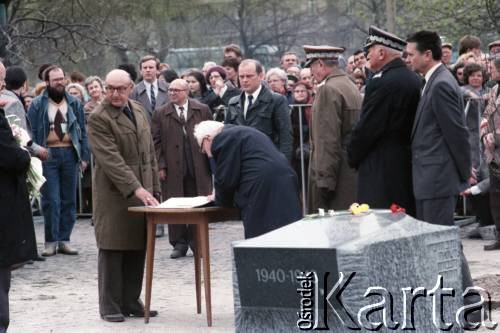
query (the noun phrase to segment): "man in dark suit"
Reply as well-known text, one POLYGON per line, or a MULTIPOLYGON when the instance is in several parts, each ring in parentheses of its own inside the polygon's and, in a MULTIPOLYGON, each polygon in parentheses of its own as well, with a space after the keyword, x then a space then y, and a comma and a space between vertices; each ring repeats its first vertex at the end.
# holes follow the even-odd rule
POLYGON ((140 67, 140 72, 143 78, 143 81, 136 85, 131 94, 130 98, 137 101, 146 109, 149 122, 151 122, 155 109, 167 103, 169 99, 167 92, 168 86, 165 82, 157 80, 157 78, 159 71, 160 62, 158 58, 150 55, 141 58, 139 65, 140 67))
POLYGON ((415 215, 415 203, 413 195, 411 165, 410 137, 416 110, 420 96, 422 80, 417 74, 409 70, 401 58, 401 54, 406 44, 403 40, 387 32, 372 26, 369 30, 369 36, 365 45, 368 61, 374 74, 366 89, 360 118, 351 135, 351 141, 348 147, 349 164, 358 170, 358 202, 366 203, 375 208, 389 208, 391 204, 395 203, 405 208, 408 214, 415 215))
MULTIPOLYGON (((143 81, 136 85, 131 93, 130 98, 140 103, 144 107, 150 126, 154 113, 155 109, 169 102, 169 98, 167 93, 168 85, 166 82, 158 80, 157 77, 159 73, 160 60, 154 56, 150 55, 142 57, 139 63, 140 71, 143 81)), ((156 236, 161 238, 164 234, 164 226, 160 224, 156 226, 156 236)))
MULTIPOLYGON (((0 332, 5 333, 9 325, 9 293, 12 267, 21 265, 30 260, 35 260, 37 256, 35 235, 27 187, 26 176, 31 161, 30 154, 19 146, 14 138, 3 109, 0 109, 0 233, 0 332)), ((1 106, 6 105, 3 100, 1 106)))
POLYGON ((249 126, 261 131, 269 137, 274 143, 280 152, 290 161, 292 157, 293 143, 290 110, 289 106, 285 97, 281 95, 271 92, 267 87, 262 84, 264 77, 262 65, 256 60, 250 59, 246 59, 240 63, 238 74, 240 85, 243 92, 238 96, 233 97, 229 102, 227 113, 225 119, 225 124, 231 124, 249 126))
POLYGON ((194 135, 202 151, 215 160, 215 201, 217 205, 230 207, 234 205, 240 209, 244 227, 245 238, 250 238, 258 236, 298 220, 302 218, 299 197, 299 186, 297 176, 284 156, 280 154, 269 138, 258 130, 244 126, 224 125, 215 121, 203 121, 195 127, 194 135))
MULTIPOLYGON (((152 134, 159 167, 159 177, 162 184, 162 192, 164 200, 173 197, 192 197, 206 195, 212 193, 212 184, 210 170, 207 158, 200 152, 193 134, 194 126, 201 121, 212 119, 212 115, 208 106, 188 97, 189 91, 187 81, 180 79, 175 79, 169 87, 170 102, 155 112, 152 124, 152 134)), ((168 225, 169 241, 174 248, 171 254, 172 260, 185 256, 190 244, 193 250, 193 229, 191 225, 181 225, 168 225)))
POLYGON ((467 181, 471 175, 471 164, 470 147, 465 119, 463 100, 459 87, 452 75, 441 62, 441 43, 438 35, 432 32, 422 31, 411 36, 408 40, 407 52, 413 67, 426 78, 413 126, 412 136, 413 185, 416 201, 418 219, 437 224, 448 225, 454 225, 453 216, 458 195, 468 187, 467 181))
MULTIPOLYGON (((416 200, 416 207, 417 219, 435 224, 454 226, 454 212, 458 195, 468 187, 468 180, 471 175, 471 165, 470 146, 468 138, 468 131, 465 124, 465 118, 462 94, 456 81, 450 72, 441 61, 441 39, 437 33, 428 31, 420 31, 408 37, 407 52, 413 69, 425 76, 425 82, 413 125, 411 142, 412 154, 413 187, 416 200)), ((462 281, 464 290, 473 285, 466 258, 462 252, 462 281)), ((468 322, 480 321, 477 310, 468 316, 468 322)), ((477 301, 469 297, 463 300, 467 304, 477 301)))

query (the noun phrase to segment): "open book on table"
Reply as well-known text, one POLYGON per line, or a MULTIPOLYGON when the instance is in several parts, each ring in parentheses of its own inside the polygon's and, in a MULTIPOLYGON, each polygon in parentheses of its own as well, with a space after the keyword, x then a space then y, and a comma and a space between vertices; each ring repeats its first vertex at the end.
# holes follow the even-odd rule
POLYGON ((189 208, 204 207, 213 206, 213 201, 209 200, 207 196, 199 196, 195 197, 173 197, 163 202, 159 205, 153 208, 189 208))

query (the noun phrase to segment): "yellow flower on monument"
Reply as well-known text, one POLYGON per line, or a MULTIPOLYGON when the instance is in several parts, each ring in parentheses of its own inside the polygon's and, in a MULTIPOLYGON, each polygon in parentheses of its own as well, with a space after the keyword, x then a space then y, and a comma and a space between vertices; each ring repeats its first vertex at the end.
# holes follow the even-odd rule
POLYGON ((369 211, 370 208, 368 204, 364 204, 354 203, 350 205, 349 211, 354 215, 358 215, 369 211))

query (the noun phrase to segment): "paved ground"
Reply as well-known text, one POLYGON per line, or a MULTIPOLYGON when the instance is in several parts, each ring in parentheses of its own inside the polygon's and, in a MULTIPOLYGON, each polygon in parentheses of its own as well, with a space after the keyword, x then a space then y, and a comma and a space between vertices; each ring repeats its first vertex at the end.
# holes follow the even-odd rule
MULTIPOLYGON (((145 325, 142 319, 129 319, 123 323, 113 324, 102 321, 99 317, 97 301, 97 269, 96 262, 97 254, 93 232, 88 220, 79 220, 73 233, 73 243, 80 251, 80 255, 75 257, 60 255, 50 258, 44 263, 36 263, 14 272, 11 293, 11 325, 9 332, 13 333, 46 332, 63 333, 82 332, 89 333, 98 332, 234 332, 234 325, 230 245, 232 241, 243 238, 243 230, 241 222, 225 222, 211 225, 210 241, 211 255, 213 328, 206 327, 205 309, 202 301, 202 315, 196 315, 193 257, 189 251, 188 257, 178 260, 169 259, 170 247, 166 237, 157 240, 152 307, 160 312, 159 316, 151 319, 149 324, 145 325)), ((492 294, 496 302, 500 299, 500 252, 483 252, 482 247, 486 242, 478 240, 464 240, 464 250, 470 264, 473 277, 492 294)), ((36 231, 40 249, 42 249, 43 227, 42 223, 36 223, 36 231)), ((497 308, 493 314, 493 319, 500 322, 500 312, 497 308)), ((491 332, 484 329, 480 331, 491 332)))

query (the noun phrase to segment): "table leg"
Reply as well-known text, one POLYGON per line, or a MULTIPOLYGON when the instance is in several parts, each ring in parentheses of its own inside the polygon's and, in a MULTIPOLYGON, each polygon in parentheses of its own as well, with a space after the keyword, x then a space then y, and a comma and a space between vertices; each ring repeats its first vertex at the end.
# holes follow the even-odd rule
POLYGON ((147 236, 146 259, 146 284, 145 307, 145 313, 144 319, 145 323, 149 323, 150 313, 151 295, 152 287, 153 269, 154 263, 155 241, 156 224, 154 216, 147 216, 147 236))
POLYGON ((211 297, 210 267, 209 248, 209 230, 208 221, 206 221, 198 225, 200 229, 201 248, 201 252, 203 265, 204 285, 205 289, 205 296, 207 316, 207 323, 210 328, 212 325, 211 297))
POLYGON ((194 228, 195 250, 194 256, 195 272, 196 299, 197 313, 200 314, 201 312, 201 273, 200 273, 201 245, 200 229, 198 225, 193 224, 192 227, 194 228))

